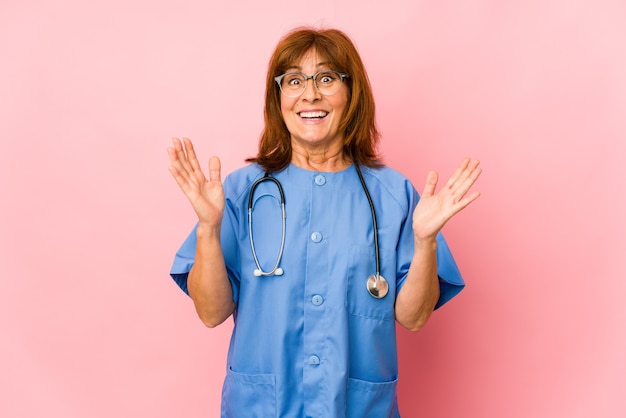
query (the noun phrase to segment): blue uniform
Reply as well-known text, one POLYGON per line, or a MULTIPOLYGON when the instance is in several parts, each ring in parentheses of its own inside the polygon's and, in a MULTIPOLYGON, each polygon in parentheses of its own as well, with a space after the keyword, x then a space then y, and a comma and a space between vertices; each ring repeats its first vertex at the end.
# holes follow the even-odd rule
MULTIPOLYGON (((395 298, 406 278, 414 250, 412 214, 420 196, 404 176, 387 167, 376 169, 362 167, 363 175, 373 200, 377 215, 382 275, 388 280, 389 292, 383 299, 372 298, 366 287, 367 278, 376 272, 371 210, 354 166, 340 172, 313 172, 291 165, 281 172, 273 174, 282 184, 285 193, 287 221, 284 253, 280 267, 285 271, 282 276, 257 277, 253 275, 255 265, 249 242, 247 214, 250 185, 263 175, 263 169, 254 164, 235 171, 224 179, 226 205, 221 233, 222 248, 236 306, 222 399, 222 417, 283 417, 364 418, 399 417, 396 393, 398 370, 394 308, 395 298)), ((253 202, 253 234, 259 261, 263 270, 271 270, 276 262, 281 240, 281 215, 278 188, 268 180, 257 187, 253 202)), ((444 304, 464 287, 463 281, 446 243, 439 235, 437 254, 441 293, 437 306, 444 304)), ((194 261, 196 238, 194 229, 176 255, 170 274, 181 288, 187 292, 187 275, 194 261)))

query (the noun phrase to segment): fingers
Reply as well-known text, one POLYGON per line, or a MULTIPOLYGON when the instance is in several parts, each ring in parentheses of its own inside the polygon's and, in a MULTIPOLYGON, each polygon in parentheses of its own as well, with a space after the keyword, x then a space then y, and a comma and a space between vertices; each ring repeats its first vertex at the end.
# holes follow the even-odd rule
POLYGON ((187 138, 183 138, 183 142, 185 146, 186 154, 186 160, 189 164, 192 170, 195 171, 201 170, 201 168, 196 155, 192 142, 187 138))
MULTIPOLYGON (((189 190, 189 184, 188 177, 183 175, 180 170, 176 168, 174 164, 173 164, 168 167, 171 174, 175 180, 178 185, 185 194, 187 194, 189 190)), ((168 154, 169 152, 173 153, 173 151, 168 150, 168 154)), ((174 157, 170 156, 170 160, 174 157)))
MULTIPOLYGON (((467 194, 482 172, 479 167, 480 161, 466 157, 461 163, 447 182, 445 187, 439 192, 439 196, 447 200, 450 204, 449 208, 455 213, 461 210, 475 200, 480 196, 480 192, 474 192, 467 196, 467 194)), ((435 188, 437 180, 436 172, 431 172, 428 176, 426 185, 424 189, 423 197, 435 195, 435 188)))
MULTIPOLYGON (((187 138, 180 139, 176 138, 172 138, 173 146, 167 149, 170 161, 170 165, 168 168, 180 186, 185 190, 190 186, 195 187, 199 187, 207 181, 198 161, 192 142, 187 138)), ((217 156, 212 156, 209 161, 209 181, 221 182, 221 162, 217 156)))
POLYGON ((428 173, 426 180, 424 188, 423 187, 422 197, 428 197, 434 195, 436 188, 438 180, 438 174, 436 171, 432 170, 428 173))
POLYGON ((182 140, 176 138, 172 138, 172 146, 167 149, 170 162, 169 170, 179 186, 187 195, 198 193, 202 188, 206 180, 197 160, 193 145, 187 137, 182 140))
POLYGON ((477 160, 472 160, 467 157, 462 163, 448 183, 448 186, 452 195, 454 204, 458 204, 458 210, 462 209, 480 196, 480 192, 474 192, 469 195, 466 195, 483 171, 477 166, 481 163, 477 160))
POLYGON ((184 193, 188 195, 192 189, 194 183, 187 170, 183 166, 179 157, 179 155, 175 148, 168 148, 168 155, 170 160, 170 164, 168 168, 173 177, 178 185, 184 193))
POLYGON ((172 165, 181 175, 189 177, 197 177, 201 180, 203 177, 192 143, 188 138, 183 138, 182 142, 177 138, 172 138, 173 146, 174 147, 168 148, 168 154, 172 165))
POLYGON ((209 163, 209 179, 212 183, 214 181, 221 182, 221 163, 218 157, 214 156, 210 158, 209 163))
POLYGON ((470 158, 465 158, 461 163, 455 171, 448 181, 446 185, 449 189, 464 182, 474 174, 478 170, 478 166, 481 162, 478 160, 473 160, 470 158))
POLYGON ((178 138, 172 138, 173 146, 167 148, 168 156, 170 161, 170 165, 168 168, 180 186, 180 182, 183 181, 182 173, 183 169, 182 164, 180 160, 180 155, 179 150, 183 148, 178 138))
POLYGON ((460 178, 463 173, 467 168, 470 162, 470 158, 465 158, 461 163, 460 165, 455 171, 448 181, 446 185, 446 186, 450 187, 451 186, 460 178))
POLYGON ((178 164, 180 165, 180 169, 184 170, 187 174, 191 176, 194 172, 194 168, 190 161, 190 156, 194 156, 192 157, 195 158, 195 153, 193 150, 193 146, 191 142, 188 138, 183 138, 182 144, 178 138, 174 138, 173 140, 175 147, 176 155, 178 164))
POLYGON ((482 172, 482 170, 477 166, 481 163, 477 160, 470 160, 467 164, 457 179, 455 183, 459 189, 463 191, 463 194, 467 192, 469 189, 476 181, 482 172))
POLYGON ((187 158, 185 151, 181 142, 178 138, 172 138, 173 147, 168 148, 168 155, 170 160, 171 166, 175 168, 179 172, 188 171, 189 166, 186 162, 187 158))

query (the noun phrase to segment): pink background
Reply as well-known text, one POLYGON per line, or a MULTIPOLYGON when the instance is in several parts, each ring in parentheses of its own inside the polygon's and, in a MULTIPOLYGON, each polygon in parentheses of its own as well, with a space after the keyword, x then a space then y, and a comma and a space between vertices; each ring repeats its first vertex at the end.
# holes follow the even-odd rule
POLYGON ((416 335, 400 330, 401 381, 399 399, 405 417, 463 418, 626 417, 625 227, 621 218, 626 209, 623 164, 626 148, 626 5, 623 0, 440 1, 322 0, 308 3, 277 1, 156 1, 2 0, 0 7, 0 214, 0 330, 0 415, 4 417, 217 417, 230 323, 209 331, 196 319, 192 304, 167 276, 174 253, 195 220, 192 211, 168 173, 166 150, 172 136, 191 136, 204 160, 219 154, 228 173, 254 152, 262 121, 264 78, 269 56, 281 34, 301 24, 340 27, 353 37, 367 66, 375 93, 386 162, 409 176, 420 190, 428 168, 436 168, 446 178, 465 155, 480 158, 485 169, 478 188, 484 196, 443 229, 469 285, 459 297, 435 314, 425 329, 416 335))

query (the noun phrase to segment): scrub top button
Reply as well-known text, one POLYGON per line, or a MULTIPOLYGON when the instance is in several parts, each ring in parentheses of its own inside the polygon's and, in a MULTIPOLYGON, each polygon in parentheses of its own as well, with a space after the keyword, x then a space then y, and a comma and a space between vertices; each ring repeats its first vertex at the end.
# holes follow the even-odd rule
POLYGON ((326 180, 324 176, 322 175, 317 175, 314 180, 317 185, 320 186, 324 185, 326 182, 326 180))
POLYGON ((314 295, 311 300, 312 304, 316 306, 319 306, 323 304, 324 300, 322 296, 320 295, 314 295))
POLYGON ((318 243, 322 240, 322 234, 318 232, 313 232, 310 237, 313 242, 318 243))
POLYGON ((320 363, 320 359, 318 356, 314 355, 313 355, 309 357, 308 361, 310 365, 319 365, 320 363))

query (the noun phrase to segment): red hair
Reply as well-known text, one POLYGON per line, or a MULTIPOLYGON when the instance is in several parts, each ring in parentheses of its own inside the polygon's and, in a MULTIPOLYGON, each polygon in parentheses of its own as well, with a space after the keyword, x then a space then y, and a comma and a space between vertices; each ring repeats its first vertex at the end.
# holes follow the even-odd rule
POLYGON ((377 168, 383 164, 377 151, 378 142, 380 137, 375 124, 375 105, 369 80, 362 61, 353 43, 345 33, 335 29, 298 28, 290 32, 280 40, 270 60, 266 83, 264 118, 265 126, 259 142, 259 150, 256 157, 248 158, 246 162, 256 162, 268 172, 275 172, 283 169, 291 162, 292 154, 290 134, 283 120, 280 103, 280 89, 274 79, 295 65, 311 48, 328 63, 331 69, 348 74, 345 82, 348 88, 348 104, 340 122, 339 129, 343 134, 343 153, 358 164, 377 168))

